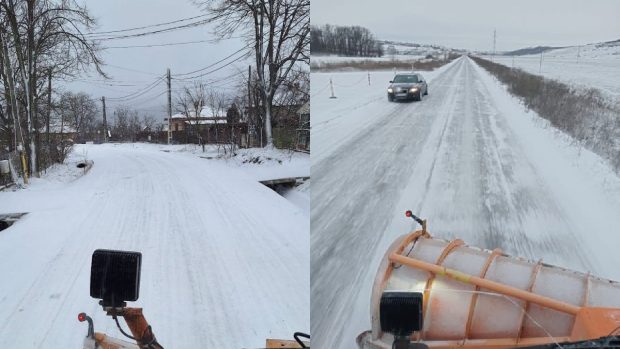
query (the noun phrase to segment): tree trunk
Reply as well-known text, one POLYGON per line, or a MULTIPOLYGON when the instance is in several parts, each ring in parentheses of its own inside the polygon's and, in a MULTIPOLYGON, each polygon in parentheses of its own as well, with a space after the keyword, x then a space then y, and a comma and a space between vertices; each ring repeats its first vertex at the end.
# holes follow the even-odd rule
POLYGON ((268 148, 273 148, 273 142, 271 122, 272 119, 271 108, 272 107, 270 102, 266 101, 264 106, 265 112, 265 134, 267 143, 266 146, 268 148))

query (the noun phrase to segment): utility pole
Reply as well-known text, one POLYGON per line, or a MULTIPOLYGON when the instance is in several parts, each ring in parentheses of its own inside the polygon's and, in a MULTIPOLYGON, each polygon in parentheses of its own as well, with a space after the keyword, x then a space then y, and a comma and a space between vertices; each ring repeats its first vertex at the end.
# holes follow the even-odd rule
POLYGON ((542 68, 543 58, 543 54, 544 50, 541 50, 540 57, 539 70, 539 74, 541 74, 542 68))
POLYGON ((46 119, 47 117, 46 124, 46 134, 47 132, 46 139, 48 156, 49 158, 50 150, 50 123, 52 104, 51 106, 52 80, 52 69, 48 69, 48 85, 47 112, 46 119))
POLYGON ((172 111, 171 94, 171 77, 170 70, 168 67, 167 72, 167 85, 168 95, 167 93, 168 101, 168 144, 171 144, 172 137, 171 124, 172 111))
MULTIPOLYGON (((251 121, 253 125, 254 121, 251 117, 252 103, 251 82, 251 65, 249 65, 248 68, 248 81, 247 85, 248 91, 248 109, 247 113, 248 113, 247 117, 248 125, 250 121, 251 121)), ((250 139, 250 135, 248 131, 248 138, 250 139)), ((249 139, 248 140, 248 146, 250 146, 250 144, 249 139)), ((252 139, 254 139, 253 135, 252 137, 251 135, 252 139)))
POLYGON ((103 112, 103 125, 104 143, 107 143, 108 139, 108 130, 107 125, 106 110, 105 97, 103 96, 101 97, 103 112))
POLYGON ((493 49, 492 60, 493 62, 495 57, 496 51, 496 29, 494 29, 493 36, 493 49))

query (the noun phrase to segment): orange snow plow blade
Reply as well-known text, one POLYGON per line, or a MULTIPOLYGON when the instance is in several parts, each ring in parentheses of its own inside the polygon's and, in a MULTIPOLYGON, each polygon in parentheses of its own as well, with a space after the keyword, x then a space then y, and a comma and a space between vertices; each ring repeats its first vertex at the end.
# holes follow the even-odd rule
POLYGON ((424 229, 398 238, 387 251, 380 265, 374 284, 371 299, 371 313, 372 329, 359 335, 357 339, 358 346, 363 349, 392 349, 393 335, 381 332, 379 302, 384 291, 396 291, 419 292, 423 294, 422 312, 423 328, 410 337, 412 341, 423 343, 432 348, 468 347, 473 348, 509 348, 582 341, 608 336, 620 329, 620 283, 537 262, 533 262, 503 254, 499 249, 491 251, 468 246, 461 240, 446 241, 432 238, 426 231, 424 222, 424 229))
MULTIPOLYGON (((267 339, 266 344, 266 348, 270 349, 273 348, 303 348, 296 341, 286 340, 271 339, 267 339)), ((307 343, 307 347, 309 347, 309 343, 307 343)))

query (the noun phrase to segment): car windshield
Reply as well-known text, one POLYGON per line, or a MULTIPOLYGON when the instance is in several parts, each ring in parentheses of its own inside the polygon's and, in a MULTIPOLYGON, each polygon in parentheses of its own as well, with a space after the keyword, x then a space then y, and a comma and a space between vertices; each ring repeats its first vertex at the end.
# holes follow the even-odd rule
POLYGON ((393 83, 416 83, 418 82, 418 78, 417 75, 398 75, 393 79, 393 83))

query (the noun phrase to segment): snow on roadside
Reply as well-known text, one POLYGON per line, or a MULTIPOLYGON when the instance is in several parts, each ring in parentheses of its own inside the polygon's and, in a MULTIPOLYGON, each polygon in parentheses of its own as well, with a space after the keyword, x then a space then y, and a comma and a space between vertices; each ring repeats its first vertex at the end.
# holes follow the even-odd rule
POLYGON ((194 144, 180 145, 163 145, 137 144, 142 147, 155 146, 162 151, 192 154, 208 161, 218 161, 237 168, 250 175, 258 181, 273 179, 293 177, 306 177, 310 176, 310 155, 306 153, 288 150, 260 148, 242 148, 234 150, 236 155, 230 156, 225 154, 222 147, 218 152, 218 147, 214 145, 206 145, 204 153, 202 147, 194 144))
POLYGON ((43 188, 48 189, 52 186, 60 186, 72 182, 85 174, 85 169, 76 167, 81 163, 88 159, 87 154, 83 152, 72 151, 67 156, 63 164, 54 164, 43 172, 40 178, 34 177, 30 177, 30 183, 22 188, 13 187, 8 189, 13 191, 26 189, 27 190, 38 190, 43 188))
POLYGON ((310 218, 310 180, 306 180, 303 184, 293 188, 288 188, 282 191, 281 195, 302 210, 307 217, 310 218))

